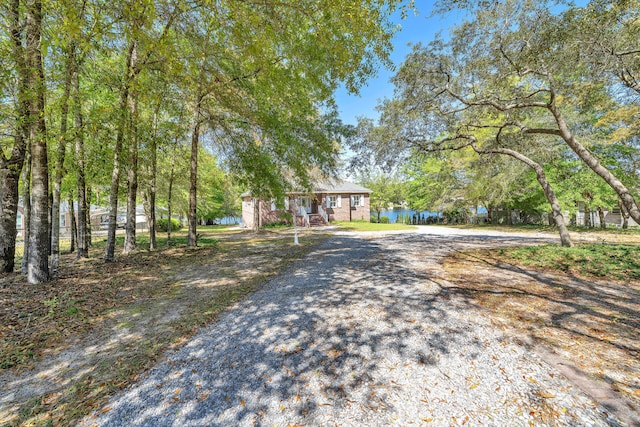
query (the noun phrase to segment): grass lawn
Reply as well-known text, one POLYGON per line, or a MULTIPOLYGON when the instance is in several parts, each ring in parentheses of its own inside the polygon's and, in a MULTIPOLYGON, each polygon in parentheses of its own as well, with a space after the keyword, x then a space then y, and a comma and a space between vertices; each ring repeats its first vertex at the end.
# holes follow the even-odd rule
POLYGON ((12 274, 0 278, 0 375, 22 372, 31 373, 19 381, 11 381, 24 392, 15 394, 15 400, 0 404, 0 425, 68 425, 98 407, 109 395, 126 386, 155 362, 162 353, 185 341, 201 327, 210 323, 226 308, 255 290, 289 263, 304 256, 329 235, 319 230, 298 230, 301 245, 293 246, 293 230, 266 230, 256 233, 210 226, 198 228, 198 248, 186 248, 186 231, 174 232, 169 246, 164 233, 158 235, 158 251, 148 252, 148 233, 137 233, 138 252, 122 256, 123 235, 117 235, 116 258, 112 263, 103 263, 104 239, 95 235, 89 259, 77 261, 74 254, 63 254, 58 277, 48 283, 36 286, 28 285, 22 275, 12 274))
POLYGON ((495 250, 492 255, 512 264, 543 270, 552 270, 569 273, 578 276, 620 280, 629 282, 640 280, 640 246, 631 245, 581 244, 570 248, 553 245, 508 248, 495 250))
MULTIPOLYGON (((471 229, 478 229, 502 231, 515 231, 519 232, 524 231, 540 232, 557 233, 557 229, 555 226, 543 225, 529 225, 525 224, 517 225, 485 224, 433 224, 436 226, 440 226, 456 228, 471 229)), ((600 228, 589 228, 578 226, 568 226, 569 232, 582 233, 609 234, 630 235, 640 237, 640 227, 633 227, 626 229, 614 227, 608 227, 604 229, 600 228)))
POLYGON ((400 230, 407 230, 416 229, 416 227, 411 225, 397 224, 386 224, 366 222, 337 222, 335 223, 340 229, 348 231, 377 231, 400 230))

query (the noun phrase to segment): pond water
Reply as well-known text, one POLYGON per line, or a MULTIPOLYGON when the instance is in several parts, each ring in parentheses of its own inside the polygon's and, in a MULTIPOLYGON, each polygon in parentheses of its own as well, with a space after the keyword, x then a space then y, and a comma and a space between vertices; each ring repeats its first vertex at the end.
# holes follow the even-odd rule
MULTIPOLYGON (((390 223, 394 223, 398 222, 398 217, 402 221, 403 216, 409 215, 410 217, 416 214, 424 216, 422 217, 434 216, 441 217, 440 213, 428 211, 419 211, 407 209, 395 209, 391 210, 381 211, 380 217, 385 216, 389 217, 390 223)), ((371 214, 372 217, 377 218, 377 213, 373 212, 371 214)))

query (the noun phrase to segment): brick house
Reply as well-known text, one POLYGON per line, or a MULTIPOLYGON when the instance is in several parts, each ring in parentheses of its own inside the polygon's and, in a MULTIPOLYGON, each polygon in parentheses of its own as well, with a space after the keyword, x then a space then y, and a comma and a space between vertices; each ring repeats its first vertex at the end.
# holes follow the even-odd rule
POLYGON ((326 183, 318 184, 311 193, 288 192, 283 201, 279 203, 275 200, 265 200, 252 197, 250 193, 241 194, 242 202, 242 225, 248 228, 253 228, 254 222, 258 220, 258 227, 290 218, 296 206, 298 207, 297 226, 322 226, 334 221, 351 221, 360 220, 369 221, 370 215, 370 205, 369 201, 372 191, 364 187, 345 181, 339 181, 335 183, 326 183))

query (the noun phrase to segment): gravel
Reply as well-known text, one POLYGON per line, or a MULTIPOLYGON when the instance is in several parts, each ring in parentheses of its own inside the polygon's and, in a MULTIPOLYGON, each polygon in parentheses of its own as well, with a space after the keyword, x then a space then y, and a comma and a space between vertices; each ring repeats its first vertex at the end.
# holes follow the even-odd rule
POLYGON ((617 426, 617 422, 592 400, 519 342, 493 327, 467 299, 452 291, 441 277, 439 258, 454 249, 516 244, 541 240, 533 235, 520 236, 421 229, 424 231, 380 234, 336 234, 305 259, 292 265, 261 289, 226 313, 218 322, 204 329, 181 349, 169 355, 135 384, 112 398, 106 406, 79 424, 86 426, 270 426, 319 425, 370 426, 404 425, 571 426, 617 426))

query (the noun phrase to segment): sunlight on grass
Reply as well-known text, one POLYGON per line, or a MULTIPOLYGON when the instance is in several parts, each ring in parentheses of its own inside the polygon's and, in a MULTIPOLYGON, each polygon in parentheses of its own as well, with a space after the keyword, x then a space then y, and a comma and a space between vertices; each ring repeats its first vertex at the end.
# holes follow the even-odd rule
POLYGON ((587 244, 568 248, 555 245, 501 249, 497 250, 499 257, 511 263, 523 266, 562 271, 585 276, 602 277, 627 281, 640 279, 640 246, 629 245, 587 244))
POLYGON ((342 230, 351 231, 377 231, 400 230, 410 230, 418 228, 410 225, 398 224, 385 224, 365 222, 338 222, 334 223, 342 230))

